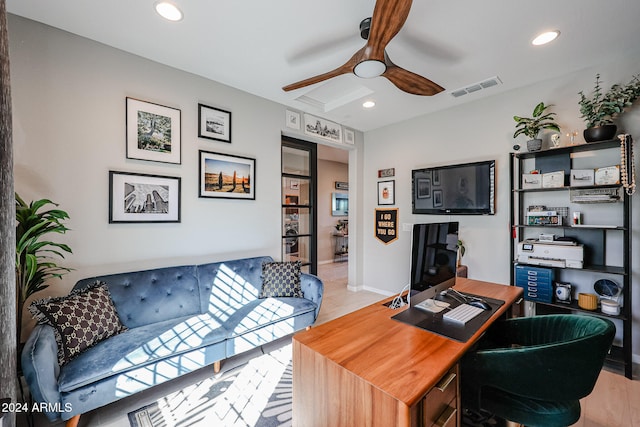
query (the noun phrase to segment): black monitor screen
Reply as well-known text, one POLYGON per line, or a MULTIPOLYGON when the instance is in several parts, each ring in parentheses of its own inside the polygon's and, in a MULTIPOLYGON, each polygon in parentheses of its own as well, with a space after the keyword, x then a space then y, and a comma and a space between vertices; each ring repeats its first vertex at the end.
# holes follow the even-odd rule
POLYGON ((458 233, 459 226, 458 222, 445 222, 441 223, 414 224, 411 254, 411 291, 422 291, 441 284, 445 284, 449 287, 455 285, 457 255, 458 233))

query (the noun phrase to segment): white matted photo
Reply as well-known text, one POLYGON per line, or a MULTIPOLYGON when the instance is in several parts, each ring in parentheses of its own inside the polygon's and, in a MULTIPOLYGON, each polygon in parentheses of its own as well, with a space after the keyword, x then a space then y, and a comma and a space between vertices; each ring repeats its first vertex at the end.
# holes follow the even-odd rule
POLYGON ((224 142, 231 143, 231 112, 201 104, 198 104, 199 113, 198 120, 198 137, 210 139, 224 142))
POLYGON ((109 171, 109 223, 167 222, 180 222, 181 209, 180 205, 181 177, 175 177, 113 171, 109 171))
POLYGON ((126 157, 130 159, 136 159, 179 164, 181 163, 181 110, 127 97, 126 102, 126 157))
POLYGON ((391 205, 395 204, 395 180, 389 180, 387 181, 382 181, 378 182, 378 205, 391 205))
POLYGON ((339 124, 308 114, 304 114, 304 132, 309 135, 315 136, 330 141, 340 143, 342 142, 342 134, 341 127, 339 124))
POLYGON ((301 123, 300 125, 301 118, 300 114, 297 112, 289 110, 286 110, 286 125, 287 127, 292 129, 299 130, 301 129, 301 123))
POLYGON ((344 142, 348 144, 355 144, 355 133, 353 130, 349 129, 345 129, 344 132, 344 142))

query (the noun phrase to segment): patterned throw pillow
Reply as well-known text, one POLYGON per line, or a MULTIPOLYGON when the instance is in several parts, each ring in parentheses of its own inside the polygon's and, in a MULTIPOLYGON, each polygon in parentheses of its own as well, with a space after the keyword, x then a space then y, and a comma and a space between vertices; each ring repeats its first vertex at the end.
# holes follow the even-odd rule
POLYGON ((84 289, 71 292, 68 296, 53 298, 49 298, 32 302, 28 308, 39 324, 47 324, 53 327, 55 336, 58 346, 58 359, 60 366, 65 364, 85 350, 102 341, 127 329, 120 321, 106 284, 99 281, 84 289))
POLYGON ((300 285, 301 265, 300 261, 292 262, 266 262, 262 264, 262 276, 263 282, 259 298, 278 297, 304 297, 300 285))

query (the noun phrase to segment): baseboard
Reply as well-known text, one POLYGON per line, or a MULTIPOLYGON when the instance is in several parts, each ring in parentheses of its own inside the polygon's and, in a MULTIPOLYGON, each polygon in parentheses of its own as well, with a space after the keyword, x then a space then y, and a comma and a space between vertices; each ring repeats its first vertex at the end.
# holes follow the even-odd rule
POLYGON ((379 289, 367 286, 361 286, 363 287, 359 287, 359 289, 368 291, 380 294, 386 296, 392 296, 397 295, 398 292, 391 292, 387 290, 379 289))

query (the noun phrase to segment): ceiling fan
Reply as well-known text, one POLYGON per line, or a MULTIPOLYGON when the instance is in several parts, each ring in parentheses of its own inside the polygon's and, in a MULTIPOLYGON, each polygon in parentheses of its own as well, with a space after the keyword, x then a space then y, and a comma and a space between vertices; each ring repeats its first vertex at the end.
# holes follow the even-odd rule
POLYGON ((401 29, 406 21, 412 4, 412 0, 377 0, 372 17, 364 20, 360 23, 361 37, 367 40, 364 47, 359 50, 343 65, 333 70, 283 87, 283 91, 290 91, 318 83, 343 74, 352 73, 361 78, 370 78, 383 76, 402 91, 412 94, 426 96, 434 95, 444 90, 444 88, 430 80, 398 66, 392 62, 385 50, 386 46, 401 29))

